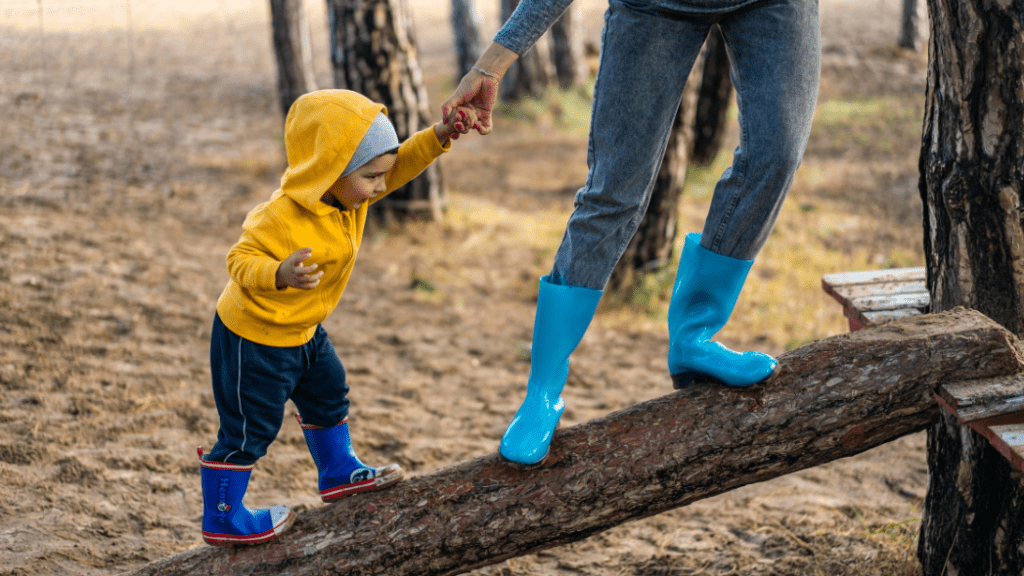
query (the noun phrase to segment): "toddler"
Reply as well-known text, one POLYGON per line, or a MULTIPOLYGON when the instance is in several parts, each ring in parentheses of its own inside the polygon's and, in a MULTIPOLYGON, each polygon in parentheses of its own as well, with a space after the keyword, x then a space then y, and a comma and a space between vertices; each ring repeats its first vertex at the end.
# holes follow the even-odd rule
POLYGON ((204 506, 202 531, 205 542, 220 546, 251 545, 271 540, 290 526, 295 515, 285 506, 254 510, 241 503, 255 462, 263 456, 281 428, 286 400, 293 400, 306 441, 318 470, 321 499, 328 502, 357 492, 383 488, 401 480, 404 471, 396 464, 372 468, 354 454, 347 424, 349 405, 345 371, 321 322, 333 311, 347 284, 362 238, 368 205, 413 179, 477 122, 473 110, 461 109, 448 119, 416 134, 400 145, 384 106, 348 90, 323 90, 304 95, 292 105, 285 122, 285 142, 288 164, 279 189, 246 216, 241 237, 226 256, 230 279, 218 301, 213 324, 210 354, 214 397, 220 420, 217 443, 206 456, 199 448, 204 506))

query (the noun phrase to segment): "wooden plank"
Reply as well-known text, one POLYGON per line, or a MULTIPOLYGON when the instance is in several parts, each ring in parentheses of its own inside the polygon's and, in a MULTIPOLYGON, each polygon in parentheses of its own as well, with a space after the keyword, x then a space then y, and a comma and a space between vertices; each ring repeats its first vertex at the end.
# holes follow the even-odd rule
POLYGON ((921 310, 927 307, 930 302, 930 295, 926 292, 921 293, 901 294, 886 294, 882 293, 858 298, 851 300, 850 305, 861 312, 865 312, 883 310, 912 309, 921 310))
POLYGON ((991 429, 993 436, 989 438, 997 449, 1002 453, 1019 469, 1024 470, 1024 424, 1013 424, 1009 425, 992 426, 991 429))
POLYGON ((903 309, 901 310, 888 310, 869 312, 865 312, 860 315, 861 322, 865 326, 879 325, 884 323, 911 317, 922 315, 923 311, 916 309, 903 309))
POLYGON ((922 267, 905 268, 848 272, 842 272, 823 275, 823 281, 834 287, 840 287, 861 284, 875 284, 887 282, 909 282, 926 280, 926 269, 922 267))
POLYGON ((875 283, 832 286, 833 290, 850 300, 881 294, 928 294, 926 283, 922 280, 904 282, 883 282, 875 283))
POLYGON ((1009 377, 990 378, 942 384, 939 388, 939 393, 952 409, 954 414, 965 423, 994 418, 1024 411, 1024 374, 1017 374, 1009 377))

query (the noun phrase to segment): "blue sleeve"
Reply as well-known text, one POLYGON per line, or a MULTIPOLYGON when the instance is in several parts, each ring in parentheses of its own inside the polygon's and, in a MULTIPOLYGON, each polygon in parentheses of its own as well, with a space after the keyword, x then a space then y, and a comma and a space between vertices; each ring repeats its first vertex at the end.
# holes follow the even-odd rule
POLYGON ((521 0, 513 14, 497 33, 494 40, 515 52, 521 56, 527 52, 564 12, 573 0, 521 0))

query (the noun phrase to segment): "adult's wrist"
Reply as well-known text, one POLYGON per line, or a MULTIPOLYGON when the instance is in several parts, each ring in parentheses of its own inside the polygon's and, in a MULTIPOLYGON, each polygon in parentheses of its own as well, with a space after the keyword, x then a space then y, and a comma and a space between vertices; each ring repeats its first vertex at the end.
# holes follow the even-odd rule
POLYGON ((484 52, 477 60, 473 67, 478 73, 500 80, 519 57, 518 54, 500 43, 493 41, 484 52))

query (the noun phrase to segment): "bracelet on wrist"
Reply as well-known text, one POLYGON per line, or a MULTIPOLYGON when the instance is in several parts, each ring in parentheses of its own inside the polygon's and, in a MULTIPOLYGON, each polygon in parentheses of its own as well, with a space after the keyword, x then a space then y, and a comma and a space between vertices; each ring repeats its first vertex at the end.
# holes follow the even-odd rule
POLYGON ((471 68, 483 75, 493 78, 499 81, 502 79, 495 74, 475 66, 471 68))

